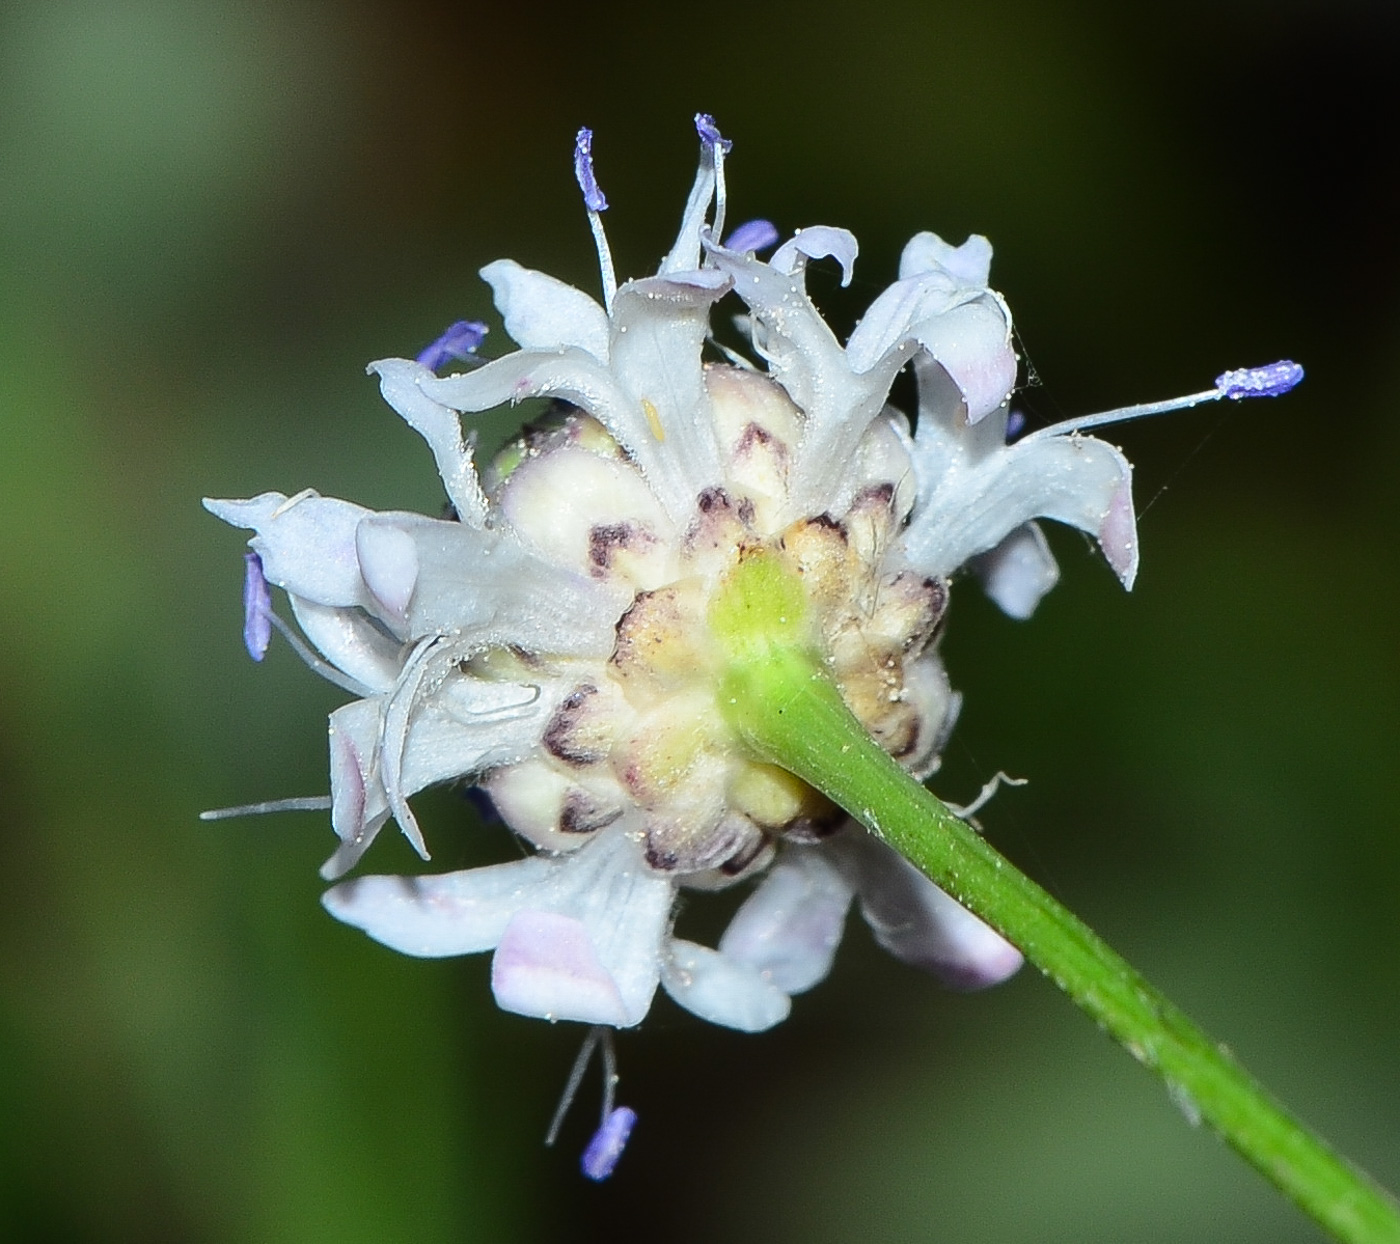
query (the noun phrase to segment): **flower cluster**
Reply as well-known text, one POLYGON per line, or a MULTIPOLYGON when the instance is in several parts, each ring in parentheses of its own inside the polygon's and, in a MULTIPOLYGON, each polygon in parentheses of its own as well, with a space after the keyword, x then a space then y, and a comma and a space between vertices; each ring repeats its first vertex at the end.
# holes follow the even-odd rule
POLYGON ((853 903, 890 952, 963 988, 993 984, 1017 970, 1020 953, 809 787, 747 753, 715 705, 718 659, 705 622, 714 592, 738 559, 756 548, 778 558, 805 586, 823 662, 853 714, 918 779, 931 775, 958 709, 936 647, 953 576, 970 571, 1007 614, 1026 618, 1059 575, 1036 518, 1065 522, 1091 535, 1126 588, 1138 563, 1129 462, 1083 427, 1178 405, 1287 387, 1297 376, 1233 373, 1190 399, 1059 424, 1008 441, 1009 402, 1018 375, 1009 310, 987 283, 992 248, 978 235, 955 247, 926 232, 905 246, 897 280, 878 296, 842 346, 805 292, 806 264, 833 258, 849 283, 858 243, 845 229, 810 226, 779 245, 772 225, 754 221, 723 237, 725 139, 700 116, 701 160, 676 241, 655 275, 617 285, 600 215, 608 206, 593 172, 590 133, 581 131, 574 161, 601 259, 603 301, 507 259, 482 269, 516 350, 486 363, 475 357, 486 327, 460 322, 418 358, 374 362, 385 401, 429 443, 450 502, 450 518, 375 512, 309 491, 204 503, 220 519, 253 531, 246 596, 248 647, 259 657, 275 625, 355 699, 330 715, 330 814, 340 845, 323 870, 329 880, 348 872, 391 818, 425 860, 429 855, 409 799, 433 783, 476 783, 532 853, 511 863, 416 878, 364 876, 335 885, 323 899, 332 914, 408 955, 445 956, 493 950, 492 985, 499 1006, 529 1016, 627 1028, 645 1016, 658 986, 704 1020, 751 1032, 774 1026, 827 973, 853 903), (538 396, 552 409, 479 472, 460 416, 538 396), (677 891, 717 889, 757 880, 715 948, 673 934, 677 891), (748 357, 713 341, 711 312, 729 294, 744 304, 748 357), (909 366, 918 385, 914 422, 886 401, 893 378, 909 366), (308 647, 270 608, 267 583, 283 589, 308 647), (437 374, 454 357, 465 370, 437 374))

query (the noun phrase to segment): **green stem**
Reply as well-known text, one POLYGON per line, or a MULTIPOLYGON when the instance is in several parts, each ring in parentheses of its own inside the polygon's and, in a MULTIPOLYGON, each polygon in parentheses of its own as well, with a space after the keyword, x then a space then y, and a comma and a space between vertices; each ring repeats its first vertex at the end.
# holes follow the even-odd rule
POLYGON ((1162 1077, 1177 1100, 1192 1109, 1247 1161, 1337 1239, 1352 1244, 1400 1243, 1400 1207, 1386 1192, 1289 1115, 1230 1056, 1067 909, 1020 872, 887 755, 852 714, 806 640, 805 601, 765 558, 742 566, 710 619, 729 661, 721 702, 732 727, 758 756, 795 774, 833 800, 1006 938, 1141 1063, 1162 1077))

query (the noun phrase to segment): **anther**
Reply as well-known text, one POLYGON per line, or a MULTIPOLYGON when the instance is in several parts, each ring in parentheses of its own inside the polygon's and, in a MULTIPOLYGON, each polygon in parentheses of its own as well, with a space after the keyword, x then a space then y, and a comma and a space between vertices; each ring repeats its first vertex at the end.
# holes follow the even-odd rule
POLYGON ((451 360, 465 361, 475 354, 489 330, 485 322, 460 320, 451 325, 436 339, 416 356, 416 362, 431 370, 436 371, 451 360))
POLYGON ((244 613, 243 637, 246 648, 253 660, 262 662, 269 645, 272 631, 271 614, 272 610, 270 592, 264 574, 260 555, 251 551, 245 554, 245 579, 243 595, 244 613))
POLYGON ((735 228, 723 244, 726 249, 739 252, 760 251, 774 245, 780 236, 776 227, 770 221, 763 219, 756 219, 743 223, 735 228))

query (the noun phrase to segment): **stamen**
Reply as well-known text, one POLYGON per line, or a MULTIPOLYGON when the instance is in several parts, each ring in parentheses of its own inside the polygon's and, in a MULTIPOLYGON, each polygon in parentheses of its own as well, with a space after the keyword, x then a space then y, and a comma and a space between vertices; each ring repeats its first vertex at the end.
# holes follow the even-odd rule
POLYGON ((250 551, 245 554, 245 579, 243 595, 244 617, 243 637, 246 649, 254 661, 262 662, 270 643, 272 628, 270 617, 272 609, 270 593, 264 574, 260 556, 256 552, 250 551))
POLYGON ((460 320, 451 325, 435 340, 417 355, 416 362, 434 372, 451 360, 467 361, 481 345, 489 329, 485 322, 460 320))
POLYGON ((405 663, 398 682, 385 708, 380 738, 381 779, 390 808, 400 828, 420 857, 426 860, 430 858, 420 827, 402 790, 402 771, 411 721, 433 652, 443 641, 443 636, 434 635, 423 638, 405 663))
POLYGON ((605 1180, 612 1174, 621 1156, 636 1120, 636 1113, 629 1107, 615 1107, 615 1092, 618 1078, 612 1029, 596 1024, 588 1032, 577 1055, 546 1135, 545 1146, 552 1147, 557 1139, 564 1120, 575 1099, 583 1077, 594 1052, 601 1047, 604 1083, 600 1123, 581 1157, 581 1169, 586 1176, 595 1181, 605 1180))
POLYGON ((601 1026, 593 1026, 589 1031, 580 1048, 553 1116, 544 1142, 547 1147, 553 1147, 564 1120, 575 1098, 588 1064, 601 1036, 606 1030, 601 1026))
POLYGON ((294 797, 251 804, 201 811, 198 818, 205 822, 273 813, 329 810, 332 806, 332 799, 328 796, 294 797))
POLYGON ((741 252, 764 250, 776 243, 780 235, 773 223, 765 219, 756 219, 744 223, 735 228, 723 244, 726 249, 741 252))
POLYGON ((267 617, 270 622, 290 645, 307 666, 326 680, 357 697, 363 698, 374 693, 370 688, 317 656, 306 644, 290 625, 274 612, 269 611, 267 617))
POLYGON ((712 159, 715 175, 715 209, 712 232, 715 237, 722 236, 726 204, 726 189, 724 173, 724 157, 733 146, 732 141, 725 139, 718 129, 712 116, 705 113, 697 113, 694 119, 696 130, 712 159))
POLYGON ((605 308, 610 312, 617 287, 614 265, 600 215, 608 209, 608 204, 594 173, 592 153, 592 131, 584 126, 577 132, 574 159, 575 176, 583 195, 598 255, 603 288, 605 308))
POLYGON ((1216 379, 1216 388, 1175 399, 1126 407, 1115 410, 1063 421, 1035 431, 1022 438, 1021 443, 1043 438, 1079 432, 1092 428, 1189 408, 1202 403, 1228 398, 1235 400, 1247 397, 1269 397, 1283 395, 1303 380, 1304 370, 1301 365, 1284 360, 1267 366, 1227 371, 1216 379))
POLYGON ((622 1155, 637 1119, 636 1112, 624 1106, 611 1111, 590 1141, 581 1158, 581 1170, 590 1179, 600 1183, 610 1177, 622 1155))
POLYGON ((1301 382, 1305 374, 1302 366, 1288 359, 1265 366, 1227 371, 1216 379, 1217 388, 1228 398, 1235 400, 1257 396, 1278 396, 1287 392, 1301 382))

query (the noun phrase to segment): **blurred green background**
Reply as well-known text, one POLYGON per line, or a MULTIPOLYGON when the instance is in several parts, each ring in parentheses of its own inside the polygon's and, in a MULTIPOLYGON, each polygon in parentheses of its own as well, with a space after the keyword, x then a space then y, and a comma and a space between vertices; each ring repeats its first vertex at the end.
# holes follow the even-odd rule
MULTIPOLYGON (((1400 32, 1392 4, 1220 1, 1136 9, 1103 0, 770 5, 725 9, 229 0, 36 0, 0 8, 0 781, 0 1234, 19 1241, 602 1241, 1310 1241, 1310 1227, 1033 973, 985 995, 953 996, 880 954, 855 921, 831 979, 772 1034, 751 1038, 703 1026, 662 999, 640 1032, 622 1034, 623 1095, 642 1119, 614 1182, 587 1186, 575 1170, 596 1085, 552 1153, 540 1141, 577 1034, 495 1011, 484 961, 420 962, 397 957, 321 913, 316 867, 332 846, 324 815, 201 825, 199 808, 326 789, 323 716, 340 699, 280 645, 256 668, 240 644, 241 538, 200 511, 198 498, 314 487, 373 506, 437 511, 441 494, 425 449, 380 402, 364 362, 416 350, 458 316, 494 318, 475 269, 504 254, 591 287, 595 261, 568 162, 574 129, 591 124, 621 271, 640 275, 667 249, 694 164, 693 112, 711 110, 734 141, 731 218, 847 225, 863 243, 853 290, 814 268, 812 288, 845 326, 889 278, 908 234, 986 232, 1038 384, 1024 403, 1041 420, 1199 389, 1222 369, 1291 356, 1309 367, 1305 387, 1280 402, 1210 407, 1115 433, 1137 464, 1144 572, 1128 597, 1076 533, 1053 533, 1065 577, 1030 625, 1008 622, 967 585, 957 593, 945 655, 968 703, 936 788, 964 800, 998 767, 1033 781, 998 798, 982 819, 995 842, 1106 935, 1302 1114, 1384 1181, 1400 1186, 1400 807, 1395 497, 1400 189, 1400 32)), ((449 792, 419 800, 442 867, 509 850, 449 792)), ((411 856, 386 833, 373 868, 411 868, 411 856)))

